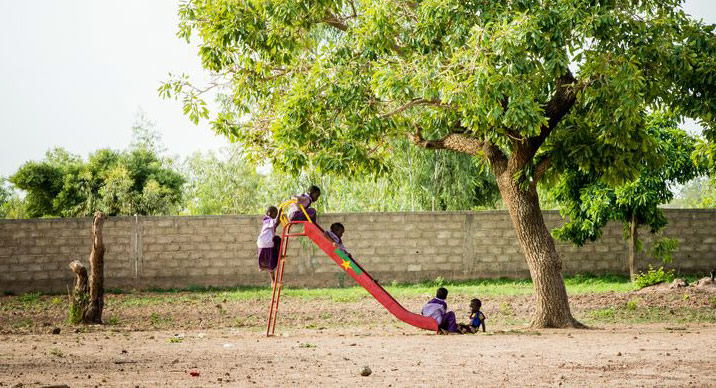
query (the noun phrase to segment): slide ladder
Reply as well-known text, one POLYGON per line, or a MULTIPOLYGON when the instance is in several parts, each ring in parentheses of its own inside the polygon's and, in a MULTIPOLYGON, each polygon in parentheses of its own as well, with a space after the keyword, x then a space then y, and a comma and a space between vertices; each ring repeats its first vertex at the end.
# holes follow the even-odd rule
POLYGON ((287 221, 284 216, 281 221, 284 226, 283 230, 276 275, 276 279, 273 284, 272 298, 267 327, 266 336, 274 335, 284 272, 285 260, 289 239, 293 237, 304 236, 309 238, 360 285, 364 288, 394 316, 404 322, 419 328, 430 330, 438 332, 438 323, 432 318, 408 311, 371 277, 369 273, 356 261, 348 256, 333 245, 333 241, 326 237, 320 227, 310 221, 287 221), (299 224, 303 225, 303 233, 291 233, 291 227, 299 224))

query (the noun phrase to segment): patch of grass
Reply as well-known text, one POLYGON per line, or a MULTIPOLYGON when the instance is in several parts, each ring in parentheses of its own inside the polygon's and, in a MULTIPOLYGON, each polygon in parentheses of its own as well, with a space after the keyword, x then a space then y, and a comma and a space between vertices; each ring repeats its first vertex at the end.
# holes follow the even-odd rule
POLYGON ((18 297, 18 301, 25 305, 27 307, 34 305, 40 302, 40 299, 41 293, 37 292, 29 292, 31 293, 26 293, 18 297))
POLYGON ((53 305, 57 305, 62 304, 63 300, 62 298, 58 297, 53 297, 50 302, 53 305))
POLYGON ((150 321, 152 325, 156 327, 161 325, 170 323, 172 322, 172 318, 168 316, 165 317, 160 315, 156 313, 152 313, 150 316, 150 321))
POLYGON ((174 336, 172 337, 170 337, 168 341, 170 343, 181 343, 184 341, 184 337, 174 336))
POLYGON ((590 312, 590 316, 595 319, 600 320, 604 320, 613 319, 615 316, 615 310, 612 308, 605 308, 603 309, 593 310, 590 312))
POLYGON ((115 326, 119 324, 119 318, 116 316, 110 316, 107 321, 106 323, 109 325, 115 326))
POLYGON ((511 316, 513 313, 512 305, 508 302, 507 301, 503 301, 500 305, 500 309, 499 310, 502 315, 511 316))
POLYGON ((14 329, 29 328, 32 324, 32 320, 30 319, 23 319, 12 323, 11 327, 14 329))
POLYGON ((632 299, 625 304, 625 308, 626 310, 635 311, 637 307, 638 301, 638 299, 632 299))
MULTIPOLYGON (((265 300, 271 298, 272 288, 267 285, 262 287, 246 286, 229 288, 209 287, 192 285, 184 289, 154 289, 154 293, 132 293, 113 301, 118 305, 127 307, 142 306, 152 306, 164 304, 179 304, 188 305, 210 301, 216 304, 233 301, 255 300, 260 299, 265 300), (174 295, 180 292, 191 292, 183 295, 174 295)), ((405 284, 393 282, 383 287, 397 299, 426 296, 432 298, 438 285, 448 287, 451 297, 486 297, 530 295, 534 293, 531 279, 482 279, 458 282, 448 282, 440 278, 419 283, 405 284)), ((587 274, 564 278, 569 294, 579 294, 613 292, 628 292, 634 289, 627 277, 612 275, 598 276, 587 274)), ((337 303, 352 303, 371 296, 362 287, 354 286, 346 288, 295 288, 287 287, 283 289, 282 296, 310 300, 326 300, 337 303)))
POLYGON ((59 349, 57 348, 53 348, 47 353, 51 356, 52 356, 60 358, 64 357, 64 353, 59 349))
POLYGON ((327 320, 332 318, 333 317, 331 313, 324 312, 324 313, 319 314, 319 318, 322 319, 327 320))
POLYGON ((307 343, 301 343, 299 346, 299 348, 316 348, 316 346, 315 344, 307 343))
POLYGON ((587 311, 588 319, 594 323, 683 323, 716 323, 716 310, 709 308, 702 308, 682 307, 678 308, 656 307, 646 306, 642 307, 636 306, 632 309, 627 307, 628 304, 621 308, 610 308, 587 311))

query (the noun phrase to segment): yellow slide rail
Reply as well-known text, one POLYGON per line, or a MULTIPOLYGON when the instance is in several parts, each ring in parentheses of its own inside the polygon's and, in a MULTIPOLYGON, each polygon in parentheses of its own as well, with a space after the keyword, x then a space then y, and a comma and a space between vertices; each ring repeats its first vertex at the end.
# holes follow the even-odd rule
POLYGON ((304 207, 294 199, 291 199, 281 204, 279 209, 280 215, 279 219, 281 223, 284 227, 290 222, 288 219, 284 210, 289 206, 295 204, 298 206, 305 216, 307 222, 312 223, 312 222, 306 211, 304 207))

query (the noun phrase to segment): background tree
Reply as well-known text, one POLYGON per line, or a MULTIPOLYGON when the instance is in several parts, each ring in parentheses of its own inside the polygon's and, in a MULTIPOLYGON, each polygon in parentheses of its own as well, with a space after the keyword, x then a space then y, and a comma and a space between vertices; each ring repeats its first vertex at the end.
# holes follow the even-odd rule
POLYGON ((494 207, 499 195, 494 178, 470 156, 446 152, 433 152, 420 149, 413 149, 403 140, 394 148, 393 167, 390 172, 378 177, 329 176, 310 169, 297 174, 283 172, 264 166, 260 174, 246 159, 241 149, 235 146, 222 149, 220 153, 194 154, 185 161, 183 170, 188 182, 185 190, 186 210, 189 214, 251 214, 262 213, 268 204, 278 205, 293 193, 303 192, 310 184, 317 184, 325 189, 321 199, 316 205, 321 212, 399 211, 414 210, 468 210, 477 208, 494 207))
POLYGON ((139 214, 150 215, 176 213, 181 205, 184 178, 174 165, 172 160, 161 156, 161 141, 150 123, 141 116, 133 128, 132 146, 127 150, 100 149, 89 155, 87 162, 59 147, 47 152, 44 160, 27 162, 9 178, 16 188, 26 191, 24 203, 27 216, 31 218, 91 216, 99 210, 110 216, 139 214))
POLYGON ((706 176, 701 176, 685 184, 678 192, 675 199, 670 203, 668 207, 683 208, 712 208, 716 207, 716 179, 706 176))
POLYGON ((559 167, 564 171, 552 189, 556 199, 563 205, 562 215, 569 221, 553 232, 560 239, 570 241, 581 247, 586 241, 594 241, 601 237, 603 227, 611 220, 622 222, 624 226, 624 237, 628 240, 629 254, 628 264, 631 279, 634 280, 636 275, 634 264, 637 252, 641 250, 641 243, 638 238, 638 226, 643 225, 649 226, 652 234, 658 232, 667 224, 667 220, 659 206, 669 203, 674 197, 672 189, 673 185, 686 183, 700 173, 700 168, 691 158, 696 148, 697 140, 678 128, 675 120, 663 114, 653 114, 646 121, 647 133, 656 143, 648 159, 639 163, 642 167, 637 178, 613 187, 598 174, 580 171, 574 163, 559 167))
MULTIPOLYGON (((389 168, 393 144, 389 139, 410 136, 416 145, 430 149, 446 149, 482 158, 494 175, 530 269, 536 294, 533 326, 546 327, 580 326, 572 317, 561 273, 562 264, 540 210, 537 183, 549 168, 571 159, 581 170, 601 174, 609 183, 634 177, 654 142, 643 126, 644 112, 662 107, 712 126, 716 107, 716 40, 712 28, 685 16, 677 0, 620 0, 598 1, 567 0, 459 1, 318 0, 297 2, 267 1, 190 0, 180 7, 180 38, 198 37, 202 64, 217 80, 207 88, 224 85, 223 110, 212 119, 215 131, 241 143, 255 162, 267 158, 275 167, 297 172, 311 167, 322 174, 356 175, 385 172, 389 168)), ((206 88, 192 86, 184 75, 162 85, 159 92, 166 97, 181 95, 190 118, 209 117, 200 95, 206 88)))

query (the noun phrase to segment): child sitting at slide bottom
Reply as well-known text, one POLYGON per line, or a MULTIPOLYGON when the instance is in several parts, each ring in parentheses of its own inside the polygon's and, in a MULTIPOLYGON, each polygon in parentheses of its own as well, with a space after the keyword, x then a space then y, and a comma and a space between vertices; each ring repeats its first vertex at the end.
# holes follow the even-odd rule
POLYGON ((436 293, 436 297, 423 306, 421 313, 424 316, 429 316, 436 320, 441 333, 459 333, 454 312, 447 312, 447 304, 445 300, 448 294, 448 290, 441 286, 436 293))
POLYGON ((470 324, 465 325, 460 323, 459 328, 462 333, 475 333, 479 331, 480 326, 482 327, 482 331, 485 332, 485 316, 480 310, 482 304, 480 300, 476 298, 471 300, 470 305, 471 312, 470 315, 470 324))

